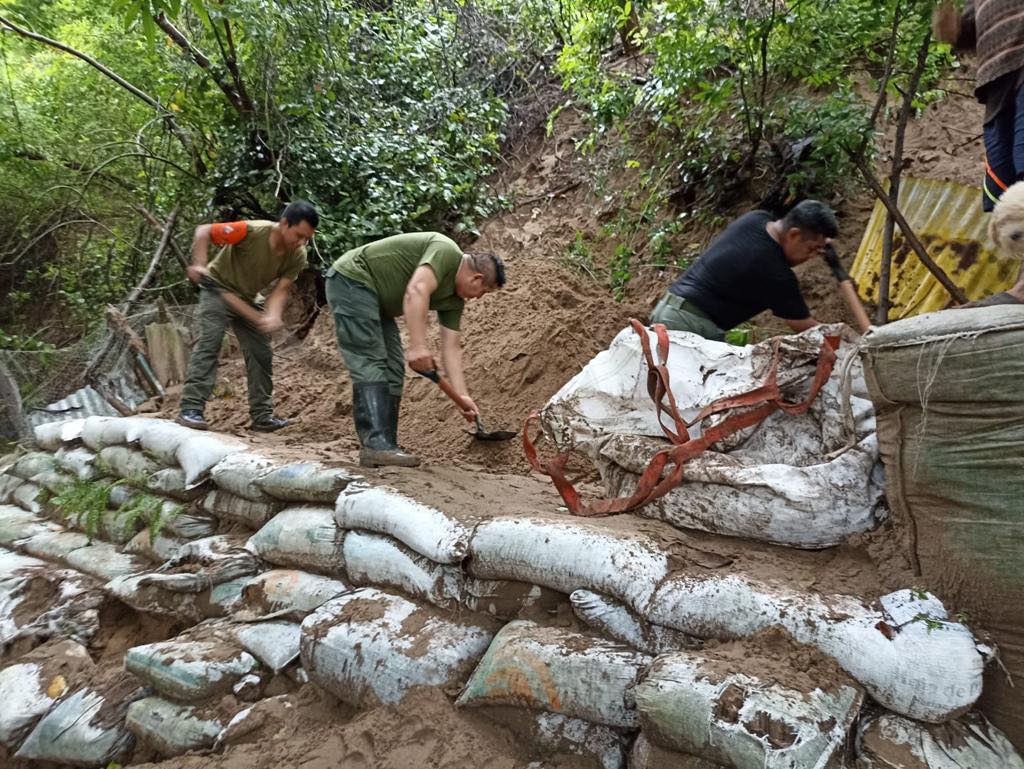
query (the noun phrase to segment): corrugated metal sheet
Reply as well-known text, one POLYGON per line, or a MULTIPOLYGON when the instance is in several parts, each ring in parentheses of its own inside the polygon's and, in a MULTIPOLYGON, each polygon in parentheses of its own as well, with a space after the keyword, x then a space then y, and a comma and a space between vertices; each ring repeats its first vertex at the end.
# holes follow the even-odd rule
MULTIPOLYGON (((987 234, 988 216, 982 212, 979 189, 949 182, 908 177, 902 182, 899 203, 900 209, 927 249, 929 254, 970 299, 979 299, 1013 286, 1020 266, 1019 261, 998 255, 987 234)), ((921 263, 905 241, 897 227, 894 241, 891 286, 892 320, 938 310, 949 306, 951 297, 921 263)), ((886 211, 877 201, 851 272, 862 298, 877 303, 883 234, 886 211)))

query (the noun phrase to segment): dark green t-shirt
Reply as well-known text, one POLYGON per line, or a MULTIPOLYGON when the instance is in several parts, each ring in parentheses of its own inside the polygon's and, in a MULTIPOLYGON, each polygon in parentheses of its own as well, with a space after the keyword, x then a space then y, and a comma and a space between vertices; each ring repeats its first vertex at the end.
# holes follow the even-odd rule
POLYGON ((273 281, 282 277, 294 281, 307 265, 306 247, 301 246, 293 251, 280 255, 276 254, 270 246, 269 237, 275 222, 261 220, 250 220, 242 222, 213 224, 211 235, 212 244, 225 246, 208 265, 209 272, 216 281, 227 289, 250 302, 273 281))
POLYGON ((332 265, 336 271, 351 279, 365 284, 377 294, 382 312, 385 316, 394 318, 402 315, 405 290, 416 269, 422 265, 428 265, 433 271, 438 283, 437 289, 430 295, 429 308, 436 311, 440 324, 454 331, 459 330, 464 301, 455 293, 455 277, 463 257, 461 250, 450 238, 435 232, 423 232, 398 235, 378 240, 346 252, 332 265))

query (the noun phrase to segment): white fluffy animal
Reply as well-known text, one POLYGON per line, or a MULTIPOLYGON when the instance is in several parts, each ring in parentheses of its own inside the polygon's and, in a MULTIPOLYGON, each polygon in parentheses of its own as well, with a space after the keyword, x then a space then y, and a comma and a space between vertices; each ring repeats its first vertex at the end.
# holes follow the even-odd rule
POLYGON ((996 204, 990 216, 989 233, 991 239, 1000 251, 1024 262, 1024 181, 1013 184, 1007 189, 996 204))

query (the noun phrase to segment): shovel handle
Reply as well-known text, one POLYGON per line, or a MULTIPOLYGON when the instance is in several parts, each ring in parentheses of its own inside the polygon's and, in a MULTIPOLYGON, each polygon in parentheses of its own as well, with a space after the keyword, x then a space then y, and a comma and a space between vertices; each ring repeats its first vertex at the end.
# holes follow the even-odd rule
POLYGON ((857 329, 861 334, 865 333, 871 325, 870 320, 858 296, 855 288, 851 280, 848 279, 843 281, 839 284, 840 291, 853 315, 857 329))
POLYGON ((437 384, 447 397, 448 397, 457 405, 461 408, 464 408, 463 398, 444 377, 440 376, 436 370, 431 370, 427 371, 416 371, 422 376, 429 379, 437 384))

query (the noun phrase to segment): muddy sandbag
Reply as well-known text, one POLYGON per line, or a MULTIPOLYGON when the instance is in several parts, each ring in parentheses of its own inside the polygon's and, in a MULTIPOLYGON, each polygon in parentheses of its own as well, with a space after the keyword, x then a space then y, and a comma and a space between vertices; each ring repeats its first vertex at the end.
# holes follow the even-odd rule
POLYGON ((284 501, 326 504, 334 505, 339 494, 353 481, 362 478, 345 469, 326 467, 316 462, 300 462, 286 465, 272 470, 256 480, 256 485, 270 496, 284 501))
POLYGON ((448 687, 462 682, 483 654, 493 636, 492 620, 477 623, 467 617, 455 618, 396 595, 364 587, 338 597, 323 605, 302 623, 301 648, 302 665, 314 683, 355 707, 399 703, 410 688, 417 686, 448 687))
POLYGON ((168 591, 158 585, 146 584, 142 581, 147 575, 142 574, 116 578, 106 583, 103 587, 104 591, 133 609, 146 614, 174 617, 189 623, 196 623, 205 617, 195 594, 168 591))
POLYGON ((177 462, 186 472, 186 485, 190 487, 206 480, 211 469, 228 455, 246 450, 246 445, 239 441, 215 435, 197 433, 191 430, 191 435, 182 440, 175 452, 177 462))
POLYGON ((167 500, 163 506, 163 511, 165 519, 164 530, 184 540, 194 540, 206 538, 214 535, 219 526, 219 520, 214 514, 201 509, 194 503, 186 508, 176 503, 167 500), (171 511, 178 511, 171 515, 171 511))
POLYGON ((987 721, 980 713, 974 712, 937 727, 919 723, 890 713, 875 711, 861 720, 856 740, 857 766, 863 769, 1024 769, 1024 761, 1003 733, 987 721))
POLYGON ((48 491, 36 484, 29 481, 25 481, 16 487, 11 495, 11 502, 29 512, 38 515, 43 514, 50 495, 48 491))
POLYGON ((155 585, 172 592, 199 593, 205 591, 218 584, 257 573, 262 568, 256 557, 242 546, 240 538, 222 535, 189 542, 179 548, 173 557, 156 570, 144 576, 140 582, 142 586, 155 585))
POLYGON ((205 496, 209 490, 207 486, 202 484, 189 488, 186 483, 186 475, 183 469, 175 467, 170 467, 157 470, 148 477, 145 484, 148 491, 175 499, 184 502, 190 502, 205 496))
POLYGON ((854 686, 836 682, 825 691, 805 681, 799 689, 780 682, 778 677, 794 679, 793 672, 779 667, 779 660, 765 660, 764 672, 756 677, 724 668, 722 661, 692 653, 671 653, 658 657, 635 689, 636 707, 644 733, 654 742, 671 750, 694 754, 736 769, 789 769, 793 767, 826 767, 844 747, 849 729, 860 710, 864 694, 854 686))
POLYGON ((979 708, 1018 745, 1024 746, 1024 703, 1019 682, 1024 680, 1024 540, 1024 518, 1020 515, 1024 490, 1019 447, 1024 441, 1024 390, 1020 385, 1024 362, 1017 353, 1024 339, 1024 312, 1020 306, 992 306, 920 315, 872 329, 863 339, 863 353, 870 392, 878 413, 878 435, 888 483, 887 491, 898 532, 905 533, 903 551, 919 573, 922 586, 941 595, 987 631, 1000 649, 1002 667, 993 665, 989 670, 979 708))
POLYGON ((471 611, 489 614, 500 619, 510 620, 519 618, 524 612, 535 612, 554 615, 567 605, 569 599, 563 593, 527 583, 504 580, 486 580, 465 576, 460 603, 471 611))
POLYGON ((7 546, 13 546, 36 535, 55 530, 57 525, 42 520, 37 516, 19 507, 11 505, 0 505, 0 545, 7 546))
POLYGON ((341 581, 296 570, 271 570, 258 575, 243 586, 241 599, 233 614, 238 620, 247 621, 276 618, 300 620, 327 601, 349 590, 349 586, 341 581))
POLYGON ((48 451, 55 451, 63 445, 75 442, 81 439, 82 430, 86 419, 72 419, 63 421, 51 422, 35 426, 33 430, 35 442, 39 447, 48 451))
POLYGON ((7 504, 10 500, 13 493, 24 481, 17 477, 4 473, 0 473, 0 504, 7 504))
POLYGON ((256 453, 246 451, 228 455, 209 470, 211 479, 217 487, 238 497, 254 501, 267 501, 270 497, 256 484, 259 478, 273 469, 276 465, 271 459, 256 453))
POLYGON ((39 721, 15 755, 17 759, 45 761, 66 765, 86 767, 105 766, 112 762, 119 762, 125 758, 133 747, 134 739, 124 726, 124 713, 131 700, 132 690, 121 687, 103 693, 89 688, 81 689, 66 697, 39 721))
POLYGON ((223 726, 213 714, 205 714, 197 708, 177 703, 158 697, 148 697, 133 703, 128 709, 126 717, 126 728, 133 733, 140 743, 164 757, 171 758, 188 752, 212 747, 223 726))
POLYGON ((69 566, 105 582, 118 578, 147 571, 152 567, 146 559, 126 553, 119 552, 115 546, 105 542, 93 541, 89 545, 70 552, 64 559, 69 566))
POLYGON ((370 487, 363 484, 350 484, 338 498, 335 510, 336 521, 341 529, 358 529, 390 536, 433 561, 444 564, 458 564, 467 556, 473 527, 467 522, 416 501, 393 489, 382 487, 370 487))
POLYGON ((142 556, 158 563, 162 563, 174 557, 187 540, 168 535, 162 531, 154 537, 148 527, 139 532, 122 547, 123 552, 134 555, 142 556))
POLYGON ((721 577, 673 577, 665 580, 648 606, 647 617, 652 622, 703 638, 731 639, 748 637, 773 625, 786 629, 797 642, 813 646, 832 658, 885 707, 913 718, 936 723, 948 720, 970 709, 981 693, 984 658, 969 628, 951 619, 941 602, 933 596, 904 589, 881 597, 876 607, 851 596, 803 594, 770 587, 736 575, 721 577))
POLYGON ((724 769, 726 768, 699 757, 668 750, 652 743, 642 731, 634 742, 630 752, 628 764, 629 769, 724 769))
POLYGON ((156 471, 160 466, 141 451, 125 446, 110 446, 102 449, 98 455, 98 460, 101 464, 104 471, 124 479, 139 479, 147 477, 156 471))
POLYGON ((79 480, 87 481, 94 480, 102 474, 95 464, 97 454, 87 449, 79 447, 69 449, 65 447, 58 450, 54 455, 59 466, 64 470, 79 480))
POLYGON ((300 653, 300 625, 295 622, 268 621, 234 626, 233 631, 234 636, 244 649, 265 665, 275 674, 279 673, 298 658, 300 653))
POLYGON ((33 483, 43 488, 52 495, 58 495, 69 488, 74 484, 75 480, 73 476, 58 469, 52 469, 39 473, 28 480, 33 483))
POLYGON ((252 529, 260 529, 285 507, 284 503, 272 500, 262 501, 253 501, 219 489, 210 492, 202 501, 203 509, 219 517, 242 524, 252 529))
POLYGON ((0 743, 10 748, 16 748, 32 728, 76 682, 79 672, 95 667, 85 647, 72 641, 62 641, 47 648, 41 647, 21 657, 18 663, 11 665, 0 671, 0 743))
POLYGON ((57 528, 36 535, 23 542, 20 546, 22 550, 30 555, 54 561, 64 561, 70 553, 86 546, 90 543, 90 538, 83 533, 57 528))
POLYGON ((247 547, 266 561, 279 566, 303 569, 330 575, 345 576, 345 560, 343 552, 343 541, 346 533, 339 529, 330 508, 310 506, 298 506, 285 509, 276 515, 248 540, 247 547))
POLYGON ((259 666, 255 658, 222 636, 209 641, 172 640, 133 647, 126 652, 124 659, 125 669, 162 695, 177 701, 193 703, 230 693, 234 685, 259 666))
POLYGON ((224 582, 211 588, 208 593, 200 596, 202 600, 201 607, 206 617, 223 617, 232 615, 242 605, 244 588, 256 577, 247 576, 224 582))
POLYGON ((616 640, 620 641, 649 654, 655 655, 699 646, 701 642, 681 632, 649 623, 619 602, 587 590, 576 590, 569 597, 574 613, 584 623, 616 640))
POLYGON ((20 457, 5 471, 9 474, 27 481, 34 476, 44 472, 53 470, 58 467, 57 460, 53 454, 45 452, 30 452, 20 457))
POLYGON ((668 557, 653 539, 644 535, 613 531, 595 524, 577 519, 563 520, 539 518, 510 517, 490 519, 478 526, 471 539, 469 570, 476 577, 520 581, 544 586, 567 594, 582 588, 612 596, 638 611, 643 611, 659 583, 668 573, 668 557))
POLYGON ((520 620, 507 624, 496 636, 457 700, 456 706, 509 705, 555 713, 617 728, 636 729, 638 724, 633 695, 633 690, 642 672, 651 661, 651 657, 623 645, 561 628, 543 627, 533 622, 520 620))
POLYGON ((65 527, 88 534, 91 526, 93 528, 92 537, 117 544, 123 544, 129 541, 139 531, 143 524, 141 520, 130 521, 119 510, 105 510, 98 519, 89 520, 88 515, 70 514, 64 517, 61 508, 56 508, 56 512, 61 516, 60 520, 65 527))
POLYGON ((437 563, 405 547, 389 537, 356 531, 347 532, 344 542, 344 555, 349 581, 355 586, 375 586, 395 588, 409 596, 425 601, 441 608, 452 608, 456 606, 462 593, 463 573, 460 568, 437 563))

